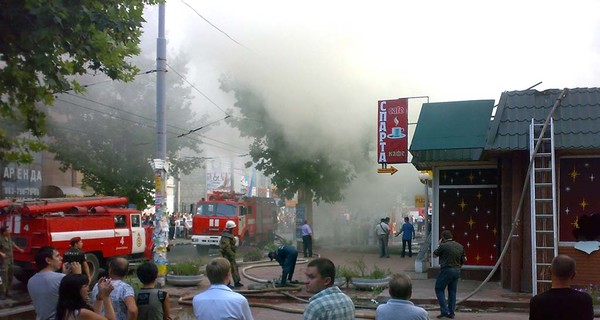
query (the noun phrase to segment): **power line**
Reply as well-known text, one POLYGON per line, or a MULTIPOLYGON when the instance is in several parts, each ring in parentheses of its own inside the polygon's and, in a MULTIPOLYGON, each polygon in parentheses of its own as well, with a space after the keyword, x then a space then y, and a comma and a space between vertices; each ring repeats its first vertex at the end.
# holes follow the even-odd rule
MULTIPOLYGON (((100 111, 93 108, 87 107, 77 103, 58 98, 57 100, 88 110, 108 116, 115 119, 121 120, 152 129, 156 128, 150 125, 139 122, 129 119, 124 118, 111 114, 100 111)), ((128 112, 119 109, 90 99, 83 99, 85 100, 105 106, 109 107, 118 111, 122 111, 141 118, 145 119, 149 119, 153 122, 155 120, 148 118, 128 112)), ((215 145, 189 136, 187 138, 200 143, 219 148, 232 152, 235 151, 221 146, 215 145)), ((236 149, 241 150, 245 150, 234 145, 211 138, 205 136, 199 135, 201 137, 236 149)), ((179 134, 171 131, 167 131, 168 134, 177 135, 179 134)))
POLYGON ((230 36, 228 34, 212 23, 207 19, 203 16, 195 9, 183 0, 181 0, 182 3, 194 11, 197 15, 214 28, 223 34, 227 37, 232 41, 242 47, 250 51, 251 50, 230 36))
POLYGON ((176 74, 183 80, 190 85, 190 86, 204 97, 221 111, 226 115, 229 116, 229 114, 225 111, 216 103, 211 99, 204 93, 201 91, 193 84, 189 81, 182 75, 170 65, 167 62, 167 66, 176 74))
POLYGON ((183 133, 177 136, 178 138, 183 137, 198 131, 206 127, 224 120, 231 117, 229 115, 223 118, 212 122, 204 125, 195 129, 189 130, 189 132, 185 133, 183 133))
MULTIPOLYGON (((97 82, 79 86, 83 88, 88 88, 96 85, 108 82, 112 82, 115 80, 111 79, 106 79, 97 82)), ((149 70, 147 71, 138 73, 133 76, 137 76, 142 75, 153 73, 158 71, 156 70, 149 70)), ((71 91, 75 89, 71 88, 70 88, 63 91, 53 92, 53 94, 62 93, 68 93, 68 91, 71 91)))

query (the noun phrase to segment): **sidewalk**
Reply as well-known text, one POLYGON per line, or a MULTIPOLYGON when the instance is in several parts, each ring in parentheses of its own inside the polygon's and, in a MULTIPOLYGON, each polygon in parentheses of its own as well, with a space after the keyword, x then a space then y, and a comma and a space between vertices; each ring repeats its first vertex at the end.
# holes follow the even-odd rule
MULTIPOLYGON (((315 248, 315 253, 332 260, 338 266, 354 267, 357 261, 365 261, 368 273, 376 266, 381 269, 388 270, 393 273, 400 272, 408 273, 413 281, 413 292, 411 300, 416 304, 430 310, 436 310, 438 306, 434 290, 435 279, 426 279, 426 273, 415 273, 414 261, 416 253, 410 258, 400 258, 398 244, 394 243, 391 247, 391 258, 380 258, 375 247, 362 249, 354 247, 331 247, 319 249, 315 248)), ((498 282, 489 282, 470 299, 458 305, 457 311, 486 310, 498 310, 505 309, 526 312, 531 294, 521 293, 514 293, 502 288, 498 282)), ((14 297, 6 300, 0 300, 0 310, 4 311, 8 308, 25 308, 30 307, 30 300, 25 286, 15 281, 12 292, 14 297)), ((349 290, 343 287, 346 292, 362 304, 376 306, 371 300, 381 303, 390 298, 387 289, 377 294, 371 291, 349 290)), ((206 289, 209 284, 206 277, 200 286, 192 287, 174 287, 168 286, 164 288, 175 298, 194 295, 206 289)), ((249 276, 261 279, 270 280, 281 276, 281 266, 267 266, 269 267, 253 268, 247 271, 249 276)), ((457 301, 461 300, 472 292, 482 282, 471 280, 460 280, 457 295, 457 301)), ((260 301, 270 300, 285 304, 286 298, 277 292, 258 295, 252 295, 252 299, 260 301)), ((305 278, 306 260, 299 257, 293 279, 303 282, 305 278)), ((190 239, 177 239, 173 241, 173 246, 186 245, 191 245, 190 239)), ((311 295, 303 287, 302 290, 293 294, 303 298, 308 299, 311 295)), ((248 285, 256 283, 242 276, 242 282, 245 286, 240 290, 248 290, 248 285)), ((240 263, 240 271, 249 264, 240 263)))
MULTIPOLYGON (((376 250, 362 252, 350 251, 352 248, 329 248, 315 251, 322 257, 326 257, 332 260, 336 266, 343 265, 347 267, 353 267, 361 258, 366 264, 368 270, 372 270, 375 265, 381 269, 389 269, 392 273, 403 272, 409 274, 413 281, 413 292, 411 301, 428 309, 435 309, 438 305, 434 290, 435 279, 426 279, 426 273, 415 273, 414 262, 416 254, 411 258, 401 258, 393 247, 391 258, 380 258, 376 250)), ((493 308, 498 309, 505 308, 509 309, 522 310, 527 310, 531 294, 521 293, 514 293, 506 289, 502 289, 498 282, 488 282, 474 295, 468 300, 460 304, 458 308, 481 309, 493 308)), ((281 275, 281 267, 276 266, 270 267, 254 268, 248 271, 248 275, 262 279, 272 279, 281 275)), ((373 299, 380 303, 387 301, 389 297, 388 291, 384 290, 378 294, 368 291, 361 291, 357 290, 350 293, 356 294, 358 299, 367 301, 373 299)), ((468 295, 480 285, 481 281, 467 280, 460 280, 457 295, 458 302, 468 295)), ((294 274, 294 280, 305 281, 304 272, 307 264, 299 261, 294 274)), ((311 295, 303 290, 296 295, 307 298, 311 295)), ((249 279, 244 283, 250 283, 249 279)))

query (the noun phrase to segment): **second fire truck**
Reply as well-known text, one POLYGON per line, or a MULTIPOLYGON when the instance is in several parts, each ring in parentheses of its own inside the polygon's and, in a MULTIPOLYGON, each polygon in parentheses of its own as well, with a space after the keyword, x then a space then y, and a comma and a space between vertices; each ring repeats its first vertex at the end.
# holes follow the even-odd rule
POLYGON ((258 243, 272 241, 274 237, 274 230, 277 223, 278 208, 273 198, 248 197, 233 193, 219 192, 215 191, 207 196, 207 200, 202 200, 196 203, 192 223, 192 243, 200 254, 208 253, 210 247, 217 248, 219 243, 221 234, 224 229, 226 222, 230 220, 236 223, 233 233, 241 244, 249 242, 258 243))

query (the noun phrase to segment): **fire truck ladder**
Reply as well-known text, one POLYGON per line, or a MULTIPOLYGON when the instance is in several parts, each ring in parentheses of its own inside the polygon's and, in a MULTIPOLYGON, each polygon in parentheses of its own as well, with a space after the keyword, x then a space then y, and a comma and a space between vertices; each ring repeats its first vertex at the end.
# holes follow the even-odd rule
POLYGON ((533 163, 530 173, 531 182, 530 186, 531 224, 532 291, 533 295, 550 289, 551 282, 548 270, 552 260, 558 253, 557 218, 555 163, 553 120, 551 117, 548 126, 544 129, 544 123, 537 123, 532 119, 529 130, 530 140, 530 158, 533 163), (536 143, 540 144, 536 152, 536 143))

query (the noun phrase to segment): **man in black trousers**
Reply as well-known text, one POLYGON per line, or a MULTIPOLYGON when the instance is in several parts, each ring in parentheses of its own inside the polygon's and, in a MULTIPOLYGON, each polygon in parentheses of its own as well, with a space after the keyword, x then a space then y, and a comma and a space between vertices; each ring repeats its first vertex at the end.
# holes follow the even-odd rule
POLYGON ((268 256, 271 260, 275 259, 282 267, 282 275, 281 279, 280 286, 286 286, 287 280, 292 281, 293 276, 298 255, 297 250, 291 246, 286 246, 284 245, 277 248, 276 250, 269 252, 268 256))

